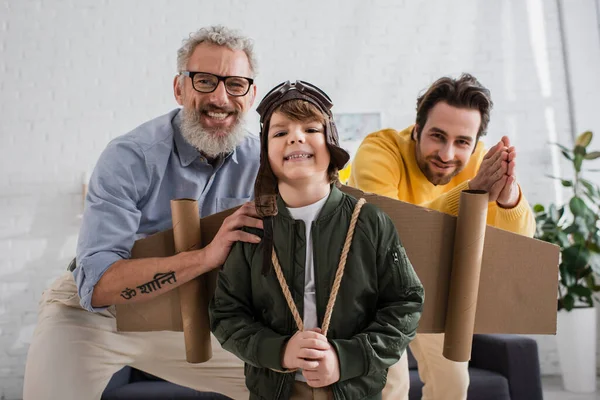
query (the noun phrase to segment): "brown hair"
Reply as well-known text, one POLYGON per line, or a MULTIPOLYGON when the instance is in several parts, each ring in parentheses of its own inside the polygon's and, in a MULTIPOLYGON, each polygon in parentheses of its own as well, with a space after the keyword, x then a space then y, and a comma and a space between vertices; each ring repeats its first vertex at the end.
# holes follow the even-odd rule
POLYGON ((287 117, 295 121, 315 121, 324 124, 328 121, 328 117, 321 112, 318 107, 307 101, 298 99, 294 99, 285 102, 278 106, 273 112, 279 112, 283 114, 287 117))
POLYGON ((438 102, 446 102, 448 105, 459 108, 475 109, 479 110, 481 117, 481 121, 476 140, 487 133, 487 127, 490 117, 490 112, 493 106, 490 91, 482 85, 476 78, 466 73, 461 75, 457 80, 449 77, 443 77, 434 82, 423 95, 419 96, 417 100, 417 112, 416 123, 420 130, 416 132, 419 139, 422 130, 426 123, 429 112, 438 102))
MULTIPOLYGON (((298 99, 294 99, 285 102, 278 106, 272 113, 279 112, 294 121, 314 121, 323 124, 324 126, 329 122, 329 117, 325 114, 316 106, 308 101, 298 99)), ((330 182, 335 182, 338 178, 338 171, 331 162, 328 169, 328 177, 330 182)))

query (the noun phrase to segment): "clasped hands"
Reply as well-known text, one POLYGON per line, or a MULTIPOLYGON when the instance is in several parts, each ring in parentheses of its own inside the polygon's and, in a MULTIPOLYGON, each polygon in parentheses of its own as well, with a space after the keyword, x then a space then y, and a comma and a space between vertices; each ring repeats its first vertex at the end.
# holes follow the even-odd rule
POLYGON ((287 369, 302 369, 302 374, 306 379, 309 386, 317 388, 328 386, 336 382, 340 379, 339 359, 335 350, 318 327, 310 330, 296 332, 283 348, 282 366, 287 369))
POLYGON ((489 201, 496 201, 498 205, 504 208, 513 208, 518 204, 520 197, 520 189, 517 183, 515 174, 516 160, 516 152, 515 147, 510 145, 509 137, 504 136, 495 146, 491 148, 485 156, 480 166, 478 173, 469 183, 469 189, 474 190, 483 190, 489 192, 489 201))

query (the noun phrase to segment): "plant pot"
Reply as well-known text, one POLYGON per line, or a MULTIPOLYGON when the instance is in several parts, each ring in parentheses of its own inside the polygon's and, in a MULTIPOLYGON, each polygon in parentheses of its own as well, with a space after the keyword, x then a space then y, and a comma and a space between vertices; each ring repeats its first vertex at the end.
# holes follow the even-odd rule
POLYGON ((562 310, 558 312, 557 321, 557 345, 559 358, 563 379, 563 383, 565 390, 578 393, 590 393, 596 391, 596 310, 592 307, 575 308, 571 311, 562 310))

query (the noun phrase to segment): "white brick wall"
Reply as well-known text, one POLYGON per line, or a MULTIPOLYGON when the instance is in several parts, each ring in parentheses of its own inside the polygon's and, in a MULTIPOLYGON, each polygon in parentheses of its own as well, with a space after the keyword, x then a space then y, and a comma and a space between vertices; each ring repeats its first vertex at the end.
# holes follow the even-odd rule
MULTIPOLYGON (((306 79, 324 88, 335 101, 335 112, 381 112, 383 125, 402 128, 413 121, 416 95, 437 77, 469 70, 492 90, 495 106, 487 144, 508 133, 518 147, 520 180, 531 203, 554 198, 553 186, 542 175, 551 169, 551 156, 546 143, 551 131, 563 142, 570 140, 568 110, 556 2, 539 0, 448 1, 306 1, 302 2, 232 1, 169 1, 64 0, 6 0, 0 3, 0 118, 0 360, 0 398, 20 398, 25 357, 36 318, 37 303, 44 288, 65 269, 74 252, 79 223, 81 178, 91 168, 108 140, 176 106, 171 87, 175 66, 175 53, 185 35, 201 26, 218 23, 240 28, 255 39, 260 60, 259 99, 275 84, 287 79, 306 79)), ((558 372, 553 337, 540 339, 543 373, 558 372)), ((573 13, 588 13, 594 2, 590 0, 573 13)), ((583 54, 594 42, 574 43, 583 54)), ((250 116, 250 127, 256 132, 256 117, 250 116)), ((583 72, 592 76, 598 69, 583 72)))
POLYGON ((569 68, 573 99, 573 106, 575 127, 577 131, 591 130, 600 136, 600 118, 598 118, 598 104, 600 104, 600 93, 598 89, 600 85, 600 33, 600 0, 563 0, 562 5, 564 10, 565 26, 566 52, 569 68), (588 27, 597 29, 584 29, 588 27), (590 49, 597 49, 591 52, 590 49))

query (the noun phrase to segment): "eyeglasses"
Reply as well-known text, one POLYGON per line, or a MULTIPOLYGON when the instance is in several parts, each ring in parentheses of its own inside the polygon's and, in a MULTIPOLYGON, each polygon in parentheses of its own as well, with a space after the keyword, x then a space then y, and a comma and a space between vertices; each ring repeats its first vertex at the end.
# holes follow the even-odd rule
POLYGON ((180 75, 188 76, 192 81, 192 85, 195 90, 201 93, 210 93, 215 91, 218 86, 219 82, 223 81, 226 92, 230 95, 236 97, 245 96, 253 83, 253 79, 239 76, 221 76, 209 73, 190 71, 181 71, 180 75))
POLYGON ((284 95, 291 90, 297 90, 302 93, 303 93, 319 102, 322 106, 329 110, 333 107, 333 103, 327 94, 317 87, 307 82, 298 80, 294 83, 287 81, 280 84, 267 93, 262 100, 257 108, 257 112, 260 114, 262 123, 264 117, 273 104, 277 102, 284 95))

